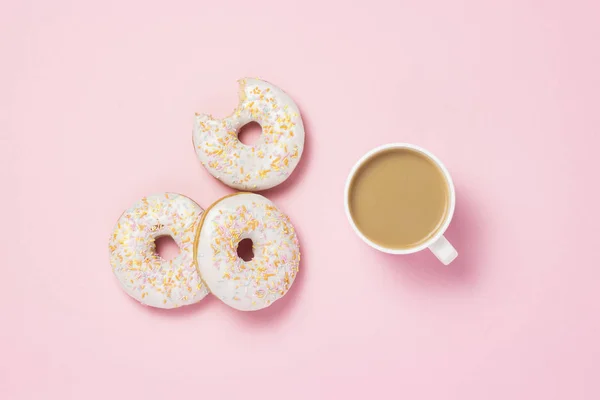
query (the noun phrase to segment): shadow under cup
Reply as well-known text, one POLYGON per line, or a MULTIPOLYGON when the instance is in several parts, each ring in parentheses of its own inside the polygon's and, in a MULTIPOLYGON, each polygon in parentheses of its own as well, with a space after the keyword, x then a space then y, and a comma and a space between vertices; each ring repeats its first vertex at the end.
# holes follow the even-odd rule
POLYGON ((454 195, 450 178, 437 159, 417 147, 399 144, 383 146, 370 152, 358 162, 350 176, 346 190, 347 211, 357 231, 370 245, 383 251, 398 253, 412 253, 428 246, 447 227, 453 209, 454 195))

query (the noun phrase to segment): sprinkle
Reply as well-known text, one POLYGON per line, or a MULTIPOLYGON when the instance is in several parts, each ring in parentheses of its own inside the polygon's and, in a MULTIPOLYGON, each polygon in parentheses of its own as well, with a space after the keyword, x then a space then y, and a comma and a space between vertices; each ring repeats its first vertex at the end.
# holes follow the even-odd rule
POLYGON ((270 90, 273 85, 261 80, 250 79, 240 81, 241 88, 239 105, 230 116, 220 120, 215 120, 206 115, 196 115, 193 139, 199 159, 212 175, 232 187, 245 190, 253 190, 272 187, 284 181, 296 167, 304 142, 304 131, 300 115, 292 99, 280 91, 270 90), (237 127, 243 126, 249 119, 260 122, 263 134, 254 146, 246 146, 239 141, 237 127), (295 156, 288 151, 288 147, 297 149, 295 156), (279 173, 266 175, 267 170, 279 173))
POLYGON ((144 198, 125 211, 117 223, 109 243, 110 261, 116 276, 122 283, 124 288, 129 295, 147 305, 164 308, 171 308, 196 302, 206 296, 208 290, 202 285, 194 264, 193 255, 193 240, 198 220, 203 211, 197 204, 187 197, 172 193, 165 193, 144 198), (155 239, 166 227, 180 246, 180 252, 173 260, 165 261, 155 253, 155 239), (175 303, 171 298, 180 298, 181 302, 175 303))
MULTIPOLYGON (((295 232, 289 218, 264 197, 258 195, 241 193, 234 196, 235 206, 228 202, 226 198, 215 203, 207 214, 208 219, 204 221, 200 243, 204 243, 203 248, 212 250, 206 259, 197 259, 200 271, 219 271, 219 286, 215 287, 208 281, 212 291, 226 302, 230 300, 239 303, 236 307, 258 309, 264 307, 287 293, 295 277, 295 272, 299 267, 299 256, 300 252, 295 232), (249 261, 242 260, 237 254, 237 245, 244 238, 252 238, 254 258, 249 261)), ((208 279, 212 274, 206 273, 204 278, 208 279)))

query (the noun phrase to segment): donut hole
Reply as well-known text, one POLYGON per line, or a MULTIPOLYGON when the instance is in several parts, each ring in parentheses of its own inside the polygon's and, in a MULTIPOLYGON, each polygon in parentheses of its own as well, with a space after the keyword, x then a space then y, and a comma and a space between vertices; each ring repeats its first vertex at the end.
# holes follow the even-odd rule
POLYGON ((253 242, 251 239, 247 238, 242 240, 238 243, 237 252, 238 257, 245 261, 246 262, 250 261, 254 258, 253 247, 253 242))
POLYGON ((174 259, 180 253, 180 249, 174 239, 170 236, 164 235, 166 236, 160 236, 155 239, 155 251, 158 256, 167 261, 174 259))
POLYGON ((262 133, 262 128, 260 124, 256 122, 252 121, 241 127, 238 133, 238 140, 244 144, 248 146, 253 146, 257 142, 259 138, 262 133))

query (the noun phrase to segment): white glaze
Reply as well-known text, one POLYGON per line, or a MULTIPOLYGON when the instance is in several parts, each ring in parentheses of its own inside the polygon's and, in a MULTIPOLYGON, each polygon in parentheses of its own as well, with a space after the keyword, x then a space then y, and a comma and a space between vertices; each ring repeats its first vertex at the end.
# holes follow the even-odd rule
POLYGON ((193 258, 195 231, 204 210, 192 200, 182 195, 171 193, 163 193, 145 197, 124 212, 119 219, 109 241, 110 262, 114 273, 126 293, 143 304, 160 308, 173 308, 198 302, 208 294, 208 290, 199 277, 193 258), (174 259, 166 261, 155 253, 155 239, 160 236, 171 236, 180 248, 180 252, 174 259))
POLYGON ((276 86, 260 79, 240 79, 240 102, 233 114, 223 119, 217 119, 205 114, 197 114, 194 122, 193 142, 198 157, 202 164, 215 177, 230 187, 242 190, 253 191, 268 189, 285 181, 296 167, 302 154, 304 145, 304 126, 297 106, 289 96, 276 86), (239 141, 237 135, 242 126, 252 121, 259 123, 262 128, 262 134, 253 146, 246 145, 239 141))
POLYGON ((284 295, 292 284, 298 272, 300 259, 299 243, 294 229, 288 217, 266 198, 257 194, 247 193, 239 193, 219 200, 207 210, 197 236, 195 256, 202 278, 214 295, 233 308, 244 311, 258 310, 267 307, 284 295), (237 247, 240 241, 247 238, 253 241, 254 258, 246 262, 237 256, 237 247))

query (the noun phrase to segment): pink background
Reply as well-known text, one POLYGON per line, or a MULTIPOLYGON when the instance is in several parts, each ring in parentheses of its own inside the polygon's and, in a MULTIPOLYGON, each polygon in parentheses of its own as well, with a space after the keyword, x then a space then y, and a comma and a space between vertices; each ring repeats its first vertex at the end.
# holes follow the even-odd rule
POLYGON ((600 8, 597 1, 367 1, 363 2, 289 1, 25 1, 11 0, 0 5, 0 172, 2 179, 0 327, 0 399, 176 399, 336 399, 340 398, 469 399, 600 399, 600 302, 598 248, 600 88, 600 8), (265 194, 291 216, 302 238, 302 271, 288 296, 263 312, 240 314, 212 297, 198 305, 167 312, 140 306, 121 291, 109 267, 106 242, 120 213, 143 195, 163 191, 184 192, 205 207, 231 190, 210 177, 198 164, 191 143, 192 116, 195 110, 225 116, 237 104, 237 78, 257 75, 283 87, 300 105, 307 130, 306 152, 292 180, 265 194), (368 149, 394 140, 420 144, 441 158, 453 175, 457 190, 457 210, 447 235, 461 253, 456 262, 444 269, 428 251, 405 257, 381 255, 362 243, 352 232, 343 211, 343 183, 352 164, 368 149))

